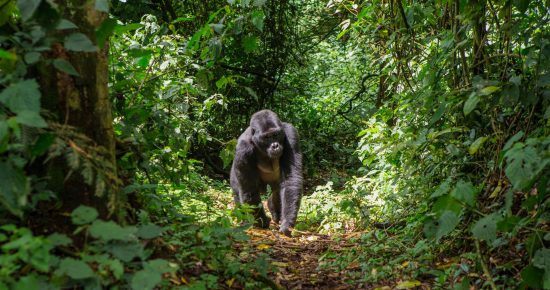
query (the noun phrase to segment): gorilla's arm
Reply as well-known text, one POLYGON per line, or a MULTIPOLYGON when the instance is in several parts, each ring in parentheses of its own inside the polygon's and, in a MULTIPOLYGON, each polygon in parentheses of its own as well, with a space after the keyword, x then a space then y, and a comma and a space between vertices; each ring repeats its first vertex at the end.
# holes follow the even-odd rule
POLYGON ((231 179, 233 179, 237 182, 232 182, 232 186, 237 187, 233 189, 237 192, 236 199, 241 203, 252 205, 257 207, 254 211, 254 215, 260 226, 265 228, 269 226, 270 219, 266 215, 262 205, 260 193, 259 174, 257 167, 257 162, 254 150, 254 146, 251 141, 251 130, 249 127, 239 138, 236 150, 231 179))
POLYGON ((302 193, 303 182, 302 173, 302 155, 299 144, 299 138, 297 130, 292 125, 284 122, 283 125, 286 137, 284 147, 284 151, 281 162, 282 170, 281 197, 282 205, 281 222, 280 231, 290 236, 290 227, 294 227, 296 221, 302 193))

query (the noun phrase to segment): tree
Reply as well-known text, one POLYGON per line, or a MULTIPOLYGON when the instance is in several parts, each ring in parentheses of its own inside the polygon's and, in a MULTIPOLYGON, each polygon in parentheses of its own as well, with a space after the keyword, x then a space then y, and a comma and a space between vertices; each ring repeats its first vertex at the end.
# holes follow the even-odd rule
MULTIPOLYGON (((17 58, 17 65, 25 67, 28 73, 22 74, 16 69, 9 71, 11 81, 3 92, 3 105, 7 111, 7 123, 10 119, 21 120, 26 113, 15 105, 17 97, 22 102, 39 102, 41 94, 42 114, 48 116, 48 129, 39 114, 33 115, 35 122, 18 122, 17 126, 11 126, 9 142, 13 144, 21 143, 26 150, 7 149, 3 160, 12 167, 16 168, 16 157, 24 154, 26 176, 22 173, 9 181, 13 184, 33 183, 39 180, 46 180, 45 190, 56 193, 62 204, 63 211, 70 211, 82 203, 96 207, 104 218, 114 213, 119 205, 118 182, 115 153, 115 138, 108 89, 108 68, 107 59, 108 45, 105 39, 98 39, 96 33, 107 17, 108 1, 66 1, 52 3, 44 1, 18 1, 21 17, 22 37, 4 46, 23 58, 17 58), (17 138, 19 129, 28 140, 17 138), (37 146, 44 152, 32 153, 37 146)), ((9 200, 8 194, 26 200, 30 192, 24 185, 21 190, 3 193, 2 200, 9 200)), ((12 207, 11 212, 19 215, 26 202, 22 202, 12 207)))

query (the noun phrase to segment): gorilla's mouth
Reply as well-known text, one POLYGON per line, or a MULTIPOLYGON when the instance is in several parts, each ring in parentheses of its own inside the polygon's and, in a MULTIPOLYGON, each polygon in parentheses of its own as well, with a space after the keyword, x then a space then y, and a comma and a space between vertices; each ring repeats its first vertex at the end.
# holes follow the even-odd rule
POLYGON ((283 152, 283 149, 280 145, 279 148, 275 149, 268 148, 270 149, 267 150, 267 154, 270 159, 276 159, 281 157, 283 152))

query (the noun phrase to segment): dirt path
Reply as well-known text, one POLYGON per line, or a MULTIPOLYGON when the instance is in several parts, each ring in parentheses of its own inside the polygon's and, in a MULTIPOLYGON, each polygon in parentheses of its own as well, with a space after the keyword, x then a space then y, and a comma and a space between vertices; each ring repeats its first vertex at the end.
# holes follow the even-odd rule
POLYGON ((247 232, 251 239, 251 251, 256 254, 265 253, 270 256, 272 265, 276 266, 278 270, 269 274, 274 283, 285 289, 352 289, 351 285, 344 283, 343 275, 333 270, 325 270, 319 266, 319 258, 329 249, 336 251, 343 246, 345 246, 345 239, 340 239, 340 242, 335 241, 329 236, 316 233, 303 232, 299 232, 297 237, 289 238, 273 230, 252 229, 247 232))

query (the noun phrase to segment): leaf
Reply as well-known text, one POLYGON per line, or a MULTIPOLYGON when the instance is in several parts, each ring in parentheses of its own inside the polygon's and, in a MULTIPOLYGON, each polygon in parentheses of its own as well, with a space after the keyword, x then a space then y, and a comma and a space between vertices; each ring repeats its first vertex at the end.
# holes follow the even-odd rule
POLYGON ((90 234, 95 238, 105 241, 117 240, 121 241, 125 241, 132 240, 137 230, 136 228, 131 226, 127 227, 122 227, 112 221, 108 221, 96 220, 90 227, 90 234))
POLYGON ((108 13, 109 11, 109 0, 95 0, 95 6, 94 6, 97 11, 105 12, 108 13))
POLYGON ((445 181, 439 185, 439 187, 434 191, 430 197, 431 198, 435 198, 441 196, 442 196, 448 193, 450 189, 450 182, 451 181, 447 180, 445 181))
POLYGON ((253 5, 257 7, 260 7, 264 6, 267 1, 268 0, 254 0, 253 5))
POLYGON ((150 239, 155 238, 161 235, 163 231, 164 230, 160 227, 154 224, 148 224, 139 227, 137 232, 137 236, 143 239, 150 239))
POLYGON ((29 79, 13 84, 9 86, 0 93, 0 102, 4 103, 12 112, 17 113, 24 111, 40 112, 40 92, 38 88, 38 83, 33 79, 29 79))
POLYGON ((29 20, 33 15, 40 4, 42 0, 18 0, 17 3, 21 16, 21 18, 25 21, 29 20))
POLYGON ((13 166, 10 162, 0 162, 0 204, 6 209, 14 215, 18 216, 22 216, 22 207, 27 204, 27 197, 30 192, 30 184, 28 179, 22 170, 13 166))
POLYGON ((109 259, 107 263, 106 263, 116 279, 121 279, 124 273, 124 267, 122 263, 118 260, 114 259, 109 259))
POLYGON ((27 64, 33 64, 39 61, 41 56, 42 55, 38 52, 29 52, 24 55, 24 59, 27 64))
POLYGON ((441 216, 438 221, 437 229, 435 237, 437 241, 438 240, 444 236, 448 234, 454 230, 458 224, 460 220, 459 216, 455 213, 451 211, 445 211, 441 216))
POLYGON ((25 110, 26 111, 22 111, 17 114, 16 119, 17 123, 25 125, 30 127, 43 128, 47 127, 48 126, 46 122, 38 113, 33 111, 25 110))
POLYGON ((463 206, 453 197, 449 195, 444 195, 437 199, 432 208, 432 211, 436 213, 438 217, 442 215, 445 211, 451 211, 458 215, 460 215, 462 211, 463 206))
POLYGON ((274 261, 270 263, 274 266, 276 266, 280 268, 284 267, 288 267, 289 265, 288 263, 282 262, 274 261))
POLYGON ((529 265, 521 271, 521 275, 522 279, 525 284, 533 289, 542 289, 543 282, 542 279, 545 273, 543 270, 537 268, 532 265, 529 265))
POLYGON ((255 247, 259 250, 265 250, 271 248, 271 246, 267 244, 260 244, 255 247))
POLYGON ((9 129, 8 124, 6 121, 0 121, 0 142, 1 142, 7 137, 9 133, 9 129))
POLYGON ((533 265, 538 268, 544 270, 544 275, 542 280, 543 282, 543 288, 546 289, 550 289, 550 249, 544 248, 540 248, 535 254, 533 260, 533 265))
POLYGON ((506 151, 510 148, 511 148, 513 144, 522 138, 525 134, 523 131, 520 131, 517 133, 507 141, 502 150, 505 151, 506 151))
POLYGON ((265 16, 264 12, 260 10, 261 11, 256 11, 252 13, 251 17, 251 21, 254 26, 260 31, 263 31, 264 27, 264 22, 265 16))
POLYGON ((71 219, 74 225, 82 225, 90 223, 96 220, 98 216, 98 213, 96 209, 92 207, 82 205, 78 207, 71 213, 71 219))
POLYGON ((153 270, 148 269, 144 269, 139 271, 134 274, 131 280, 131 288, 135 290, 141 290, 154 289, 155 286, 161 282, 161 273, 153 270))
POLYGON ((66 73, 70 75, 76 76, 80 76, 80 75, 76 70, 71 63, 64 59, 58 58, 53 61, 53 64, 55 68, 66 73))
POLYGON ((118 25, 116 20, 111 18, 107 18, 109 19, 104 20, 101 25, 96 31, 96 36, 97 42, 99 47, 102 48, 106 45, 105 44, 109 38, 113 34, 115 30, 118 25))
POLYGON ((48 133, 46 134, 42 134, 31 148, 31 155, 34 157, 40 156, 46 152, 53 143, 55 140, 56 136, 53 134, 48 133))
POLYGON ((64 42, 64 46, 67 50, 81 52, 96 52, 97 48, 91 41, 87 36, 81 33, 73 33, 65 37, 64 42))
POLYGON ((463 202, 470 206, 474 206, 475 204, 475 198, 477 190, 476 189, 471 182, 466 182, 462 180, 461 180, 457 182, 457 183, 454 190, 452 191, 451 195, 458 200, 463 202))
POLYGON ((489 137, 479 137, 470 145, 469 150, 470 155, 475 155, 479 149, 488 138, 489 137))
POLYGON ((516 143, 510 150, 506 152, 505 156, 507 164, 505 171, 506 175, 510 180, 516 190, 524 190, 529 188, 539 173, 545 168, 549 161, 549 159, 541 158, 533 146, 526 146, 522 143, 516 143))
POLYGON ((0 58, 16 61, 14 60, 17 60, 17 55, 11 52, 1 49, 0 50, 0 58))
POLYGON ((405 281, 401 282, 396 285, 395 289, 409 289, 417 287, 422 285, 423 284, 419 281, 415 280, 410 280, 412 281, 405 281))
MULTIPOLYGON (((22 277, 21 278, 17 283, 15 283, 11 289, 24 290, 29 290, 42 289, 40 281, 35 274, 30 274, 30 275, 22 277)), ((1 283, 0 285, 0 290, 1 288, 1 283)))
POLYGON ((155 259, 149 261, 145 264, 144 269, 149 269, 147 270, 155 271, 162 274, 163 273, 174 273, 178 268, 177 264, 175 264, 163 259, 155 259))
POLYGON ((480 240, 487 241, 490 245, 496 238, 497 223, 503 218, 497 213, 493 213, 482 218, 475 223, 472 228, 472 232, 474 237, 480 240))
POLYGON ((78 28, 74 23, 66 19, 61 19, 59 23, 57 25, 56 29, 60 30, 73 29, 78 28))
POLYGON ((114 30, 114 34, 119 35, 138 29, 144 26, 143 24, 137 23, 129 23, 131 24, 121 25, 117 25, 114 30))
POLYGON ((464 104, 464 108, 463 109, 464 115, 467 115, 471 113, 476 107, 480 100, 479 96, 477 94, 473 93, 472 93, 464 104))
POLYGON ((73 279, 84 279, 94 277, 94 273, 88 264, 82 261, 71 258, 66 258, 61 261, 59 268, 59 271, 73 279))
POLYGON ((492 94, 497 91, 500 90, 500 87, 492 86, 489 86, 485 87, 479 91, 479 95, 484 96, 492 94))
POLYGON ((245 51, 245 52, 250 53, 254 51, 258 48, 258 38, 255 36, 245 36, 242 41, 242 45, 245 51))
POLYGON ((515 0, 511 2, 521 13, 525 13, 527 11, 529 4, 530 1, 528 0, 515 0))
POLYGON ((57 247, 58 246, 66 246, 72 244, 72 240, 67 236, 64 234, 54 233, 50 235, 47 238, 53 246, 57 247))
POLYGON ((143 247, 140 243, 134 242, 129 243, 127 242, 109 242, 109 244, 105 246, 105 249, 115 257, 125 262, 129 262, 137 257, 143 257, 143 247))

